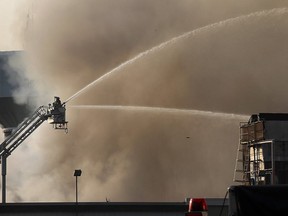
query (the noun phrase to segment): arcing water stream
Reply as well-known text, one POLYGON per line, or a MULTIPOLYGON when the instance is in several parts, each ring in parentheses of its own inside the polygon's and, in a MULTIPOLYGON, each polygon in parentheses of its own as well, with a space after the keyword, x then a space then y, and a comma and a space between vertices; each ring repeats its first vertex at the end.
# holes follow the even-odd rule
POLYGON ((198 110, 184 109, 172 108, 156 107, 138 106, 134 106, 114 105, 74 105, 69 107, 72 107, 70 108, 83 109, 94 109, 103 110, 101 109, 108 110, 118 110, 133 111, 154 112, 164 112, 174 114, 196 115, 203 116, 214 117, 229 118, 233 118, 247 120, 248 116, 246 115, 235 114, 229 113, 225 113, 208 111, 198 110))
POLYGON ((160 50, 181 40, 183 40, 192 36, 195 35, 206 32, 206 31, 210 31, 215 28, 224 25, 232 25, 236 22, 239 22, 244 20, 249 19, 252 17, 258 18, 262 16, 266 16, 272 13, 275 13, 275 10, 277 10, 276 12, 280 14, 280 13, 287 12, 287 11, 286 7, 282 9, 274 9, 272 10, 256 12, 248 15, 245 15, 234 18, 228 19, 224 21, 222 21, 203 27, 185 33, 179 36, 177 36, 168 41, 164 42, 159 45, 152 48, 139 54, 133 58, 123 63, 111 70, 92 82, 87 85, 74 94, 65 101, 65 103, 67 103, 72 100, 79 96, 98 83, 107 78, 113 74, 117 72, 136 61, 141 59, 145 56, 160 50))

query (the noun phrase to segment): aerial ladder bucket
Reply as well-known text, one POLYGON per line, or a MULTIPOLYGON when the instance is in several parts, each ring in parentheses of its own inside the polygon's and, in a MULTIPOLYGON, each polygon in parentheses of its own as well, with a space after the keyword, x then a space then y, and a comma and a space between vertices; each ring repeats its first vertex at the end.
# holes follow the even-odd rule
POLYGON ((50 104, 49 103, 48 112, 48 123, 52 124, 54 129, 64 129, 67 134, 68 130, 66 118, 66 112, 65 103, 62 104, 60 98, 58 97, 54 97, 54 101, 52 105, 50 104))

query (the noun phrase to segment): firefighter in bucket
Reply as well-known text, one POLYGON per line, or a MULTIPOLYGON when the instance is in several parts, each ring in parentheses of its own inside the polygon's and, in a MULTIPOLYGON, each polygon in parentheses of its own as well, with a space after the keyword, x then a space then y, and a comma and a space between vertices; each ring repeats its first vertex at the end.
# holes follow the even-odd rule
POLYGON ((62 104, 62 103, 59 97, 56 96, 55 95, 53 105, 49 104, 49 115, 48 122, 51 124, 53 124, 53 128, 58 129, 63 129, 67 132, 66 133, 68 132, 66 117, 65 118, 66 112, 65 103, 62 104))

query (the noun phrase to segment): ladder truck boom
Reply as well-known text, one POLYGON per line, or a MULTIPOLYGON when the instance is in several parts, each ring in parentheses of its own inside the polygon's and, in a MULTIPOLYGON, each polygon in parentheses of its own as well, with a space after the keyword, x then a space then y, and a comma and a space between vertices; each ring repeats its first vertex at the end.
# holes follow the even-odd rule
POLYGON ((6 161, 8 156, 10 156, 13 151, 30 135, 46 120, 51 124, 52 124, 54 129, 63 129, 67 133, 68 131, 67 126, 68 122, 66 120, 65 116, 66 112, 65 103, 61 103, 60 97, 55 97, 53 103, 46 106, 40 106, 31 116, 27 118, 15 129, 13 129, 11 134, 7 137, 5 139, 0 145, 0 152, 2 171, 2 203, 6 203, 6 161))
POLYGON ((51 105, 50 103, 48 107, 41 106, 28 118, 27 118, 13 131, 11 135, 6 138, 0 145, 0 156, 5 155, 9 156, 12 152, 14 150, 36 129, 46 120, 53 125, 53 128, 58 129, 65 129, 67 133, 67 123, 68 123, 65 119, 65 104, 61 104, 60 98, 55 96, 55 102, 51 105))
POLYGON ((4 155, 2 154, 10 155, 14 149, 16 149, 30 134, 44 122, 47 118, 46 114, 46 110, 45 108, 41 106, 28 118, 25 119, 12 133, 12 134, 5 139, 0 146, 0 156, 4 155))

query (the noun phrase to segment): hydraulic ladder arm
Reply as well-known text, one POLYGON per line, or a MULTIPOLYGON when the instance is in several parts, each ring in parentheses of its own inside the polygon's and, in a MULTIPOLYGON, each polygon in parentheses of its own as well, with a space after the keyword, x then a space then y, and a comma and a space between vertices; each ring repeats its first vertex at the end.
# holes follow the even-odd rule
POLYGON ((9 156, 12 152, 14 150, 35 130, 37 128, 46 120, 48 119, 46 109, 42 106, 41 105, 30 117, 30 118, 25 119, 12 133, 12 134, 3 141, 0 146, 0 156, 5 155, 5 156, 9 156))
POLYGON ((7 157, 30 135, 45 121, 48 120, 49 123, 52 124, 54 129, 63 129, 67 132, 67 123, 68 123, 65 119, 65 111, 66 113, 65 103, 62 104, 59 97, 55 97, 53 104, 48 106, 41 106, 28 118, 27 118, 14 130, 12 132, 0 145, 0 152, 2 171, 2 203, 6 203, 6 174, 7 164, 6 166, 7 157))

